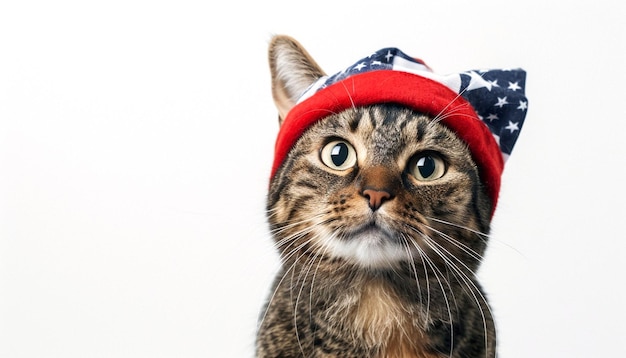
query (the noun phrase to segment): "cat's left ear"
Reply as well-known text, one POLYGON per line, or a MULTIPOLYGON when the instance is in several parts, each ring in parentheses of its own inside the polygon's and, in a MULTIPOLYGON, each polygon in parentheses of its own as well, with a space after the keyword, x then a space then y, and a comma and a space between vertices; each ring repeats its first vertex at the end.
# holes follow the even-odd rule
POLYGON ((273 37, 269 47, 269 61, 271 73, 272 87, 272 94, 277 108, 279 112, 279 121, 281 125, 287 114, 296 103, 298 98, 308 87, 325 74, 316 62, 298 42, 289 36, 279 35, 273 37))

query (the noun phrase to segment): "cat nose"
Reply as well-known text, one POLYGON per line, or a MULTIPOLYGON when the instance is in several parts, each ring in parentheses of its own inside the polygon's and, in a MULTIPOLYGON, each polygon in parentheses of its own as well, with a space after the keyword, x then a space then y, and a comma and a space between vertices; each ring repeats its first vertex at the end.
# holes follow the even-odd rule
POLYGON ((363 196, 369 200, 369 207, 374 211, 380 208, 384 202, 393 198, 392 194, 385 190, 365 189, 362 193, 363 196))

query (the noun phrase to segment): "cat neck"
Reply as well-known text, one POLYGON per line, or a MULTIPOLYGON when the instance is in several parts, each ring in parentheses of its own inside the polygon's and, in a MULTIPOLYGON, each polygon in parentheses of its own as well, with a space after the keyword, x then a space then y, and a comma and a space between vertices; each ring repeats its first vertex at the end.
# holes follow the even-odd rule
POLYGON ((427 316, 421 306, 407 301, 389 282, 379 275, 368 275, 361 278, 361 283, 350 290, 344 290, 339 299, 335 301, 332 311, 339 313, 335 318, 344 328, 351 330, 354 337, 358 337, 368 346, 379 352, 378 357, 394 358, 407 357, 441 357, 428 349, 431 345, 425 330, 429 323, 427 316))

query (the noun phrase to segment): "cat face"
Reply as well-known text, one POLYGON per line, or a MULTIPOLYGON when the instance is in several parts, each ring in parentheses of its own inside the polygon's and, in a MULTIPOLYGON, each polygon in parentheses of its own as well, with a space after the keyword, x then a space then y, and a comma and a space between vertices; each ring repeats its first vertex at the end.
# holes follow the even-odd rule
MULTIPOLYGON (((475 271, 485 247, 493 203, 479 177, 479 172, 467 144, 437 118, 432 118, 402 106, 391 104, 374 104, 335 112, 307 127, 272 174, 268 199, 268 217, 276 244, 285 262, 323 262, 326 269, 347 264, 359 269, 392 269, 407 263, 412 267, 423 267, 442 272, 449 267, 464 271, 475 271)), ((270 47, 269 59, 272 76, 272 94, 279 112, 279 124, 289 114, 303 92, 325 74, 304 48, 289 37, 279 36, 274 38, 270 47)))
POLYGON ((448 262, 474 271, 484 250, 491 207, 480 182, 477 168, 466 145, 451 131, 431 118, 396 105, 384 104, 350 109, 327 117, 310 127, 297 142, 272 180, 268 199, 269 219, 278 247, 286 261, 301 256, 324 257, 342 264, 348 263, 363 269, 389 269, 408 263, 428 264, 443 268, 448 262))

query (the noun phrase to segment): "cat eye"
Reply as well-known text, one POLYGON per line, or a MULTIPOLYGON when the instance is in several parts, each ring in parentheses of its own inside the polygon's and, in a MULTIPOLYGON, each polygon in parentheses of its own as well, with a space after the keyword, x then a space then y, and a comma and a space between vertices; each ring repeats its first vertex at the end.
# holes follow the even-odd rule
POLYGON ((446 171, 446 165, 442 158, 436 154, 432 153, 420 153, 412 158, 409 163, 408 172, 419 181, 431 181, 443 177, 446 171))
POLYGON ((336 170, 346 170, 354 166, 356 163, 357 158, 355 149, 351 144, 344 140, 333 140, 324 146, 321 151, 321 159, 324 164, 330 168, 336 170))

